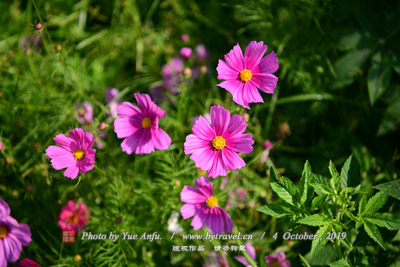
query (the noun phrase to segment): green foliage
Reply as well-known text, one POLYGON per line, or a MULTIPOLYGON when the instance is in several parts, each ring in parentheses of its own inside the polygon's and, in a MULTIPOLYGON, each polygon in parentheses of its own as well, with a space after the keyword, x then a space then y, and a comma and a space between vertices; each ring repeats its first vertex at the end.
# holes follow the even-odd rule
MULTIPOLYGON (((388 185, 380 185, 381 191, 368 199, 366 194, 360 188, 360 165, 352 154, 345 162, 339 174, 332 161, 328 162, 331 179, 312 173, 310 164, 306 161, 299 184, 300 191, 287 177, 277 178, 276 172, 272 167, 270 173, 270 182, 271 188, 284 202, 271 203, 258 208, 259 211, 274 217, 280 218, 288 216, 292 219, 297 219, 295 229, 302 225, 317 227, 317 238, 313 238, 311 249, 307 258, 312 259, 318 256, 327 245, 332 245, 334 249, 329 257, 332 257, 332 261, 327 263, 331 266, 352 266, 350 262, 355 262, 356 258, 353 251, 358 232, 351 232, 362 226, 368 236, 386 251, 384 239, 378 227, 394 230, 400 230, 400 218, 389 212, 377 213, 384 207, 387 202, 392 182, 388 185), (305 192, 306 187, 310 195, 304 198, 312 201, 299 201, 298 192, 305 192), (358 194, 363 194, 357 206, 356 201, 358 194), (315 188, 315 193, 310 188, 315 188)), ((301 260, 307 265, 307 260, 301 256, 301 260)))

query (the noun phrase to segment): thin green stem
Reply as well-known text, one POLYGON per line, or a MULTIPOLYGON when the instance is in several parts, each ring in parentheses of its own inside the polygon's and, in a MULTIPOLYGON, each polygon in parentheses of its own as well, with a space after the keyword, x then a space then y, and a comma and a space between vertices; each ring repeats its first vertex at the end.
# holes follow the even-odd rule
POLYGON ((269 106, 269 110, 267 118, 265 124, 264 128, 264 132, 265 138, 268 138, 271 125, 273 116, 275 109, 276 104, 278 99, 279 92, 279 88, 276 88, 276 89, 273 95, 269 106))
MULTIPOLYGON (((248 255, 247 251, 243 250, 245 251, 242 251, 242 253, 248 262, 252 267, 257 267, 257 265, 255 261, 248 255)), ((238 234, 237 228, 235 227, 233 231, 233 234, 238 234)), ((240 247, 242 244, 241 240, 238 239, 237 242, 237 243, 240 247)))

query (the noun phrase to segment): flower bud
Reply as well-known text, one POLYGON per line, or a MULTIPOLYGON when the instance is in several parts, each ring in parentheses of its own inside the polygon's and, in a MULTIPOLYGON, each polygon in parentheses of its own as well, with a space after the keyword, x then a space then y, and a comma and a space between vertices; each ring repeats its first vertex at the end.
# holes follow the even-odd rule
POLYGON ((39 22, 35 24, 34 27, 36 30, 41 30, 43 26, 43 25, 39 22))

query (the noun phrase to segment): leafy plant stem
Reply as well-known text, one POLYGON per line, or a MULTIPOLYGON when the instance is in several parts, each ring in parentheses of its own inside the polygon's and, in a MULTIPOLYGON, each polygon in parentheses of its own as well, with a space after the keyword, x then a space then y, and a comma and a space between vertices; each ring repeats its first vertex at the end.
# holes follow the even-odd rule
POLYGON ((272 119, 275 109, 276 104, 278 100, 279 90, 277 87, 273 95, 272 96, 271 102, 270 102, 268 115, 265 123, 264 132, 266 139, 269 135, 270 127, 271 127, 272 119))

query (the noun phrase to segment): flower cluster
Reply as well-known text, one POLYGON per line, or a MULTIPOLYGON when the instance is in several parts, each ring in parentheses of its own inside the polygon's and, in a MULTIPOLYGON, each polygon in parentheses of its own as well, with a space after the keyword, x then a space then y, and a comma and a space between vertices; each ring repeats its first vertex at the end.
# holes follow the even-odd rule
MULTIPOLYGON (((181 192, 181 201, 185 204, 179 209, 184 220, 193 217, 191 225, 195 231, 205 227, 215 234, 232 232, 234 228, 232 218, 220 205, 218 194, 214 190, 213 185, 208 177, 214 178, 227 176, 230 170, 239 170, 247 165, 241 155, 253 152, 253 141, 251 133, 245 133, 248 125, 245 118, 237 114, 231 115, 227 109, 219 105, 212 105, 209 114, 197 117, 193 122, 192 133, 187 136, 184 145, 184 152, 194 161, 197 168, 205 174, 198 179, 195 179, 195 186, 185 185, 181 192)), ((129 102, 121 103, 118 90, 114 88, 106 89, 106 102, 110 109, 106 117, 115 121, 113 125, 117 138, 123 139, 121 146, 123 152, 140 155, 168 149, 172 142, 168 134, 159 127, 159 121, 166 115, 166 111, 159 107, 148 94, 134 93, 137 106, 129 102)), ((249 103, 264 102, 257 89, 267 93, 274 93, 278 78, 272 74, 278 69, 278 59, 273 51, 264 57, 267 47, 263 42, 252 41, 247 47, 244 54, 238 44, 225 56, 225 60, 219 60, 217 70, 219 79, 226 80, 217 85, 232 93, 234 102, 250 110, 249 103)), ((46 155, 51 159, 51 163, 56 170, 66 169, 63 175, 72 179, 94 168, 96 150, 92 148, 94 141, 93 134, 80 128, 68 132, 69 137, 60 133, 52 139, 59 145, 50 145, 46 150, 46 155)), ((202 44, 193 49, 186 46, 180 50, 180 57, 175 57, 162 67, 163 87, 175 94, 179 92, 178 87, 185 77, 196 79, 198 72, 207 72, 208 52, 202 44)), ((71 200, 62 208, 58 222, 61 229, 81 231, 89 220, 89 210, 84 203, 71 200)), ((80 124, 87 129, 94 122, 92 105, 85 101, 76 106, 75 116, 80 124)), ((270 264, 279 261, 280 266, 291 266, 285 263, 285 254, 276 256, 268 256, 264 259, 270 264)), ((172 214, 168 230, 182 232, 182 228, 177 222, 178 214, 172 214)), ((13 229, 0 225, 0 239, 13 229)), ((251 245, 247 244, 250 257, 255 260, 255 250, 251 245)), ((240 199, 244 200, 246 191, 237 189, 236 193, 240 199)), ((266 142, 263 147, 269 152, 273 147, 272 143, 266 142)), ((247 260, 241 257, 235 259, 248 266, 247 260)), ((191 39, 186 35, 181 38, 186 44, 191 39)), ((99 130, 104 130, 106 123, 99 125, 99 130)), ((21 244, 28 244, 27 239, 21 239, 21 244)), ((11 261, 17 258, 9 256, 11 261)), ((226 206, 232 206, 231 202, 226 206)))

